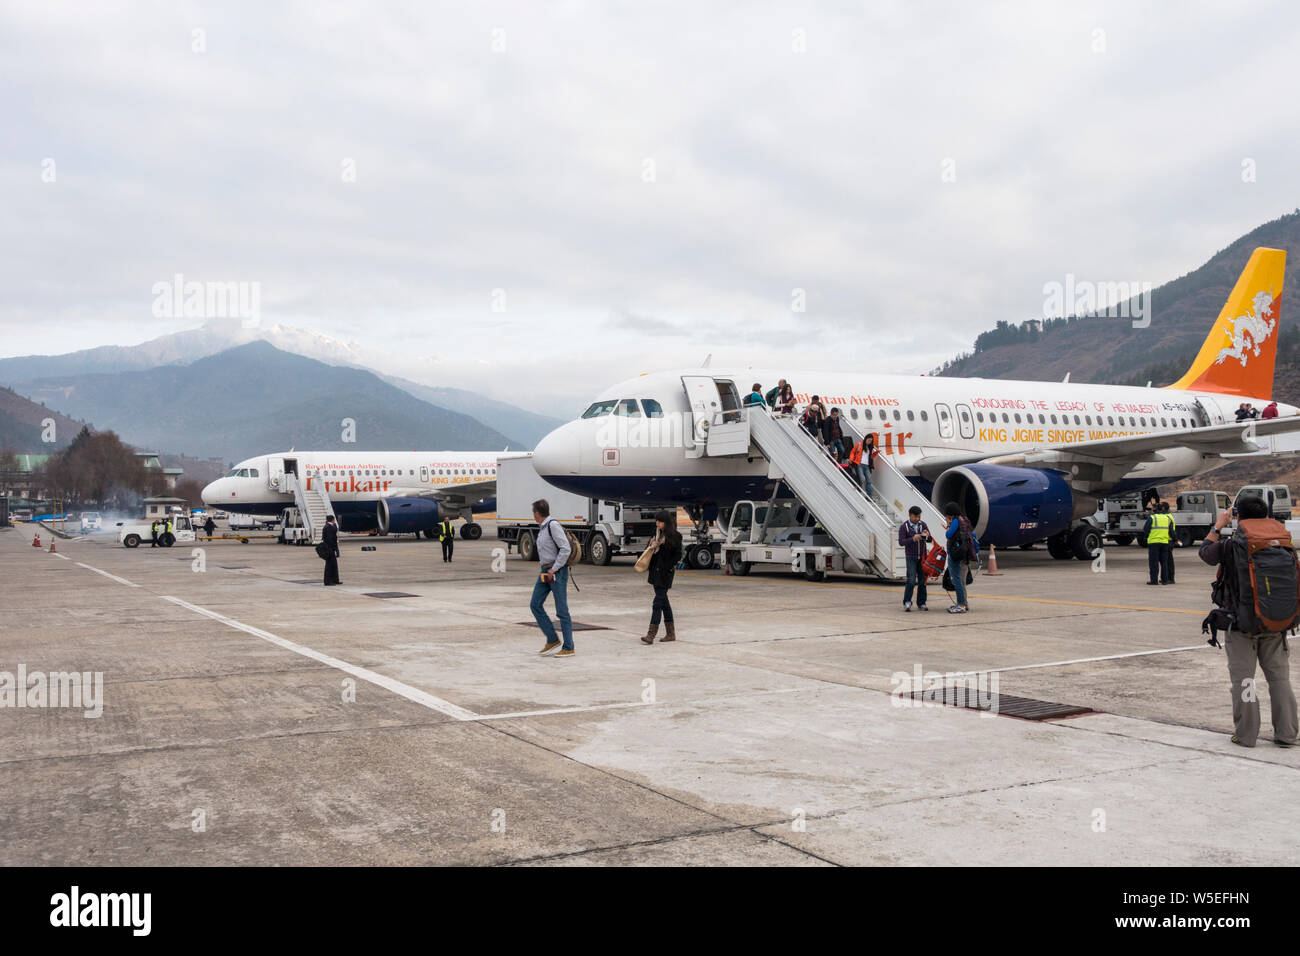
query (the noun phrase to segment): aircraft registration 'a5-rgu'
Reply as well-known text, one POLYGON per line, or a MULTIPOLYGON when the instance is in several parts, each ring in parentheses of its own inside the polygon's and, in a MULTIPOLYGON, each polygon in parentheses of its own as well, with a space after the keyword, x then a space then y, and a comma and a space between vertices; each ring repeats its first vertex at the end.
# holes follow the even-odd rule
POLYGON ((419 452, 374 451, 370 452, 294 451, 248 458, 202 490, 204 504, 242 514, 277 515, 296 502, 288 474, 300 476, 310 488, 323 487, 342 530, 359 532, 376 529, 385 534, 422 532, 429 538, 440 519, 466 518, 461 537, 480 538, 482 528, 472 520, 472 513, 493 510, 496 485, 497 452, 419 452))
POLYGON ((1097 498, 1184 479, 1226 463, 1224 456, 1259 451, 1255 438, 1300 430, 1296 406, 1278 404, 1279 417, 1238 425, 1235 412, 1244 401, 1263 409, 1272 390, 1286 252, 1256 248, 1192 366, 1179 381, 1165 388, 784 370, 681 369, 639 376, 608 388, 579 419, 554 430, 536 447, 533 460, 539 474, 557 487, 592 497, 727 509, 735 500, 768 498, 776 488, 765 459, 755 446, 726 458, 700 453, 709 433, 743 417, 742 399, 755 381, 770 389, 782 377, 792 384, 800 407, 818 394, 829 411, 836 406, 857 433, 873 433, 880 452, 938 506, 954 500, 964 508, 982 541, 1001 546, 1024 544, 1068 533, 1078 519, 1095 511, 1097 498))

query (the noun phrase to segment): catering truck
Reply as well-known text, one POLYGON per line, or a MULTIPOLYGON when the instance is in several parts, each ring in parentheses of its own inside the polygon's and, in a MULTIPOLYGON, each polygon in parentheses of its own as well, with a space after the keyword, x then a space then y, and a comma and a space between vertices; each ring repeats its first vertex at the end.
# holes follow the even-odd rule
POLYGON ((607 565, 613 556, 619 554, 637 555, 649 544, 655 533, 654 509, 644 509, 618 502, 587 498, 558 489, 541 478, 534 469, 531 454, 499 459, 497 470, 497 537, 509 547, 515 547, 522 558, 530 561, 536 559, 536 542, 539 526, 532 515, 532 502, 546 498, 552 516, 581 542, 585 560, 597 565, 607 565))

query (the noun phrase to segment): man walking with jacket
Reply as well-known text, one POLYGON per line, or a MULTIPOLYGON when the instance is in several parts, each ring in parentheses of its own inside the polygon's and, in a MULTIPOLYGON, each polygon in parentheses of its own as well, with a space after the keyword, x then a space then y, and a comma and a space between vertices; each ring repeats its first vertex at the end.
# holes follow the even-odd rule
POLYGON ((534 586, 530 608, 546 640, 540 653, 544 655, 557 650, 556 657, 565 658, 575 656, 571 620, 567 603, 568 563, 572 551, 565 529, 550 515, 549 504, 545 499, 538 499, 532 506, 535 521, 539 524, 536 545, 541 571, 534 586), (556 636, 555 629, 545 608, 545 600, 548 595, 553 595, 556 614, 560 622, 563 642, 556 636))

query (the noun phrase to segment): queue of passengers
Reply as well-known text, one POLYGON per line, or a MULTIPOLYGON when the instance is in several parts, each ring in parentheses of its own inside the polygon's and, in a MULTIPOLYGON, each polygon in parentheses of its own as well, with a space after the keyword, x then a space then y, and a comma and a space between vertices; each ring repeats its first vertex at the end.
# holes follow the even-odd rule
MULTIPOLYGON (((819 395, 813 395, 800 417, 800 424, 811 437, 821 445, 826 454, 871 496, 872 492, 871 472, 875 469, 877 452, 874 435, 870 434, 855 442, 850 434, 846 433, 840 409, 836 407, 827 410, 819 395)), ((784 378, 774 387, 763 394, 761 383, 755 383, 743 402, 747 406, 768 406, 775 415, 789 416, 794 414, 796 401, 792 386, 784 378)))

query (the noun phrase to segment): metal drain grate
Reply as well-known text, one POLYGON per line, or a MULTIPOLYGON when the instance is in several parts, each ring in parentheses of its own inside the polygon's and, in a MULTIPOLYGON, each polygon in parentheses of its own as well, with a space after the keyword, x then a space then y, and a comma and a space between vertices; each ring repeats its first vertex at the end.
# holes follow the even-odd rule
POLYGON ((940 687, 932 690, 912 692, 909 696, 914 700, 941 703, 966 709, 987 710, 997 715, 1039 721, 1056 719, 1095 712, 1092 708, 1040 700, 1006 694, 992 694, 983 700, 971 690, 955 687, 940 687))
MULTIPOLYGON (((577 621, 573 621, 570 628, 574 631, 584 631, 609 630, 609 627, 596 625, 585 624, 577 621)), ((521 626, 539 627, 536 621, 515 622, 521 626)), ((560 628, 559 622, 553 621, 554 626, 558 632, 560 628)))
POLYGON ((403 598, 418 597, 419 595, 404 592, 392 591, 384 592, 367 592, 363 595, 374 598, 384 599, 403 598))

